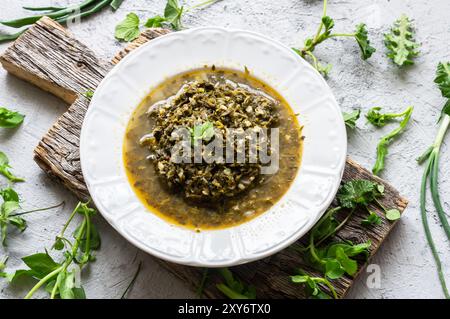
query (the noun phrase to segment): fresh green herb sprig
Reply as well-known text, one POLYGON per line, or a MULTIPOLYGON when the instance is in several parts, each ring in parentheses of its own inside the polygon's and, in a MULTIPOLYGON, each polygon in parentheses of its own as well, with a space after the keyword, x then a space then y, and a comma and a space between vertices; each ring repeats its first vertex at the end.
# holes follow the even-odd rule
POLYGON ((366 116, 370 123, 376 126, 380 127, 386 125, 386 122, 395 118, 402 117, 403 118, 398 127, 386 135, 381 138, 377 145, 377 156, 376 161, 372 169, 373 175, 378 175, 384 169, 385 163, 385 159, 388 153, 388 147, 391 142, 404 131, 411 117, 413 111, 413 107, 411 106, 401 113, 393 113, 381 114, 378 107, 372 108, 366 116))
POLYGON ((321 277, 313 277, 309 275, 302 271, 299 272, 302 274, 291 276, 291 281, 294 283, 304 284, 306 286, 308 295, 315 299, 330 299, 330 296, 325 292, 321 286, 326 286, 331 293, 334 299, 338 299, 338 297, 335 289, 328 279, 321 277))
POLYGON ((25 116, 21 114, 18 112, 11 111, 3 107, 0 107, 0 127, 7 128, 15 128, 22 124, 25 116))
POLYGON ((450 300, 450 294, 447 287, 439 255, 434 242, 428 222, 426 207, 427 185, 429 184, 432 199, 440 221, 447 236, 450 240, 450 227, 440 199, 438 184, 439 168, 439 163, 440 149, 447 131, 450 125, 450 62, 440 63, 438 64, 435 81, 439 88, 443 97, 447 99, 447 101, 443 108, 439 122, 440 124, 436 138, 433 144, 417 160, 419 164, 426 163, 424 172, 421 184, 420 201, 421 217, 427 240, 436 263, 439 278, 445 297, 450 300))
POLYGON ((415 40, 414 29, 410 20, 407 16, 403 14, 394 24, 389 33, 384 34, 384 43, 388 51, 387 55, 395 64, 399 66, 410 65, 414 64, 413 59, 418 56, 419 52, 417 49, 419 48, 419 44, 415 40))
POLYGON ((7 235, 9 226, 13 226, 23 233, 27 227, 27 221, 21 216, 28 214, 40 211, 50 210, 58 207, 64 204, 64 202, 59 204, 48 207, 36 209, 26 211, 16 212, 21 208, 20 203, 19 196, 15 190, 10 187, 8 187, 0 190, 0 195, 3 200, 3 202, 0 207, 0 228, 1 242, 4 247, 6 244, 7 235))
POLYGON ((302 49, 294 48, 292 49, 303 58, 308 58, 312 61, 312 65, 321 73, 325 76, 328 75, 332 67, 330 64, 325 65, 321 64, 313 52, 316 46, 328 39, 339 37, 347 37, 354 38, 360 48, 362 60, 369 59, 376 50, 375 48, 371 46, 368 36, 366 25, 362 23, 357 25, 354 33, 331 33, 335 25, 334 21, 331 17, 327 16, 327 0, 324 0, 322 18, 315 36, 307 38, 302 49))
POLYGON ((24 299, 30 299, 43 286, 49 294, 51 299, 58 297, 62 299, 83 299, 86 297, 83 287, 79 285, 76 279, 78 274, 86 264, 95 260, 93 251, 99 249, 101 242, 100 237, 95 225, 91 222, 92 217, 96 212, 85 203, 80 202, 75 208, 58 236, 56 238, 52 250, 62 251, 62 262, 57 262, 51 257, 47 251, 43 253, 38 253, 21 258, 29 269, 18 270, 5 276, 9 282, 15 282, 22 277, 29 277, 37 280, 37 282, 27 294, 24 299), (65 236, 65 232, 70 224, 73 220, 76 214, 82 215, 82 221, 73 233, 73 242, 65 236))
POLYGON ((42 7, 24 7, 25 10, 36 12, 42 12, 39 14, 23 18, 6 21, 0 21, 0 24, 14 28, 18 28, 27 27, 14 34, 0 34, 0 43, 17 39, 28 27, 36 22, 40 19, 45 16, 49 17, 60 23, 65 23, 72 20, 89 16, 94 14, 109 6, 114 10, 118 9, 124 0, 85 0, 78 4, 65 7, 54 7, 50 6, 42 7))
POLYGON ((0 174, 6 177, 9 181, 14 182, 22 182, 26 181, 22 178, 15 176, 10 170, 11 166, 9 164, 9 159, 6 154, 0 151, 0 174))
POLYGON ((231 271, 227 268, 219 268, 218 271, 225 281, 225 283, 220 283, 215 286, 226 296, 231 299, 256 299, 256 289, 252 286, 247 286, 239 280, 234 277, 231 271))
MULTIPOLYGON (((195 9, 212 4, 219 0, 208 0, 188 8, 180 5, 178 0, 168 0, 164 10, 164 16, 157 15, 147 20, 143 25, 148 28, 164 27, 168 25, 173 29, 177 31, 182 29, 182 18, 183 14, 195 9)), ((134 13, 129 13, 123 21, 116 26, 115 33, 116 39, 128 42, 135 40, 141 34, 141 22, 138 16, 134 13)))
POLYGON ((351 129, 355 129, 357 120, 360 118, 361 111, 360 109, 356 109, 351 112, 343 112, 343 116, 344 120, 346 126, 351 129))

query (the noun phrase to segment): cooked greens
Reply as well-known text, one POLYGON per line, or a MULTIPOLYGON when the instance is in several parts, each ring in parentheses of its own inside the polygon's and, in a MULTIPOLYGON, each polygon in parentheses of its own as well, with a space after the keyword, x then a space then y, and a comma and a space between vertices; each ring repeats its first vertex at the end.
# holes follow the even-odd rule
MULTIPOLYGON (((215 84, 209 81, 193 81, 185 84, 175 96, 156 104, 150 108, 149 114, 156 122, 155 128, 140 141, 149 146, 152 159, 158 174, 170 187, 181 188, 186 198, 196 200, 222 199, 234 196, 245 191, 260 181, 261 162, 250 163, 249 152, 245 152, 246 159, 244 163, 239 163, 235 161, 228 163, 218 160, 211 163, 195 163, 195 151, 190 156, 191 160, 187 163, 175 163, 171 158, 174 147, 179 142, 179 138, 173 136, 178 128, 187 128, 191 133, 193 147, 200 145, 206 153, 206 146, 198 142, 207 142, 215 138, 215 129, 221 134, 221 144, 224 148, 227 142, 234 144, 236 157, 240 147, 233 137, 228 135, 229 129, 237 129, 239 133, 244 134, 246 129, 268 128, 275 127, 278 121, 276 101, 262 94, 257 93, 249 89, 231 82, 215 84)), ((268 149, 271 142, 267 139, 268 149)))

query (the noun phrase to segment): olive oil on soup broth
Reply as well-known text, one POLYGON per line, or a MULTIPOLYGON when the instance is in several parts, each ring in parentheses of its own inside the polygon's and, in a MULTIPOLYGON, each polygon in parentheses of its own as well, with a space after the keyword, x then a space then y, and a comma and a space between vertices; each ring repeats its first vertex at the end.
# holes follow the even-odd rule
MULTIPOLYGON (((205 67, 177 75, 166 80, 153 90, 136 109, 129 121, 124 141, 123 155, 127 176, 132 187, 138 197, 150 211, 171 223, 197 230, 225 228, 245 222, 270 209, 288 190, 297 173, 301 162, 302 142, 301 128, 296 117, 287 103, 281 96, 266 84, 252 77, 249 72, 205 67), (254 98, 256 102, 266 105, 271 114, 264 114, 259 117, 249 116, 249 120, 258 121, 279 129, 279 169, 272 175, 261 175, 255 176, 253 167, 243 165, 239 167, 240 171, 231 171, 241 179, 237 188, 232 184, 226 189, 220 189, 226 184, 218 178, 224 178, 222 172, 229 173, 228 167, 216 166, 209 171, 214 170, 213 182, 218 184, 215 190, 202 189, 196 194, 197 189, 192 187, 197 176, 184 177, 180 175, 204 173, 210 169, 205 162, 182 168, 176 166, 175 181, 172 177, 166 179, 164 161, 155 162, 148 158, 152 153, 147 145, 142 145, 142 138, 152 132, 162 135, 158 125, 164 130, 172 120, 168 121, 159 109, 155 111, 161 117, 156 119, 149 115, 149 110, 163 101, 172 99, 184 87, 206 91, 214 89, 207 87, 212 85, 222 90, 204 98, 209 99, 230 88, 226 83, 232 83, 242 88, 249 98, 254 98), (247 183, 248 187, 241 187, 245 178, 254 184, 247 183), (177 176, 183 177, 184 185, 175 185, 181 180, 177 176), (231 192, 232 189, 243 190, 240 192, 231 192)), ((253 114, 256 110, 247 108, 247 110, 235 110, 238 118, 240 114, 253 114)), ((221 126, 220 117, 212 120, 215 126, 221 126)), ((183 114, 178 120, 187 121, 183 114)), ((208 179, 206 185, 212 185, 208 179)), ((175 167, 170 162, 167 166, 175 167)), ((227 118, 229 125, 230 119, 229 114, 227 118)), ((189 103, 197 103, 191 99, 189 103)), ((217 112, 209 113, 216 116, 217 112)))

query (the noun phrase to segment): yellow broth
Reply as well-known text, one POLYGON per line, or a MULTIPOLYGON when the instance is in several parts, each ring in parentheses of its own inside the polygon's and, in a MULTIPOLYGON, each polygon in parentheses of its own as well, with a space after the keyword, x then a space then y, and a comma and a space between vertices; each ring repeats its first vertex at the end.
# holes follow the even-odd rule
POLYGON ((171 223, 197 230, 225 228, 245 222, 268 210, 286 193, 295 177, 301 162, 302 140, 301 128, 294 113, 285 100, 273 89, 261 81, 251 76, 247 70, 244 72, 233 70, 206 67, 177 75, 166 80, 153 90, 142 102, 133 113, 127 127, 124 143, 123 156, 126 171, 130 184, 138 197, 150 211, 171 223), (153 163, 147 159, 149 152, 148 148, 140 145, 139 141, 142 136, 152 131, 152 122, 146 113, 150 106, 177 93, 184 83, 196 80, 209 79, 212 75, 238 83, 247 85, 270 96, 278 102, 279 130, 279 169, 275 174, 265 176, 264 181, 243 194, 224 200, 218 205, 214 207, 203 205, 186 200, 182 194, 171 189, 157 176, 153 163))

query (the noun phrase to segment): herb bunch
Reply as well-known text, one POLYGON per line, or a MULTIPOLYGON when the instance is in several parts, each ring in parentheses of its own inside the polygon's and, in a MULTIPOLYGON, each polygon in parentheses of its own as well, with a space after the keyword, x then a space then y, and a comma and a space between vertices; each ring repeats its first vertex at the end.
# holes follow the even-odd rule
MULTIPOLYGON (((157 15, 147 20, 143 25, 144 27, 151 28, 169 26, 174 30, 178 31, 182 29, 182 15, 195 9, 212 4, 219 0, 208 0, 187 8, 184 6, 180 5, 178 0, 168 0, 164 10, 163 16, 157 15)), ((116 39, 128 42, 135 40, 141 34, 141 22, 138 16, 134 13, 129 13, 123 21, 116 26, 115 33, 116 39)))
POLYGON ((378 175, 384 169, 385 163, 385 159, 388 153, 388 147, 390 143, 404 131, 411 117, 413 111, 413 107, 409 106, 404 112, 398 113, 384 113, 384 114, 380 112, 381 108, 377 107, 372 108, 367 114, 366 117, 369 122, 375 126, 380 127, 387 125, 389 121, 398 118, 402 118, 402 119, 398 127, 386 135, 381 138, 377 145, 377 156, 376 161, 372 169, 373 175, 378 175))
POLYGON ((61 231, 56 237, 52 249, 53 250, 62 252, 62 262, 55 261, 46 250, 42 253, 38 253, 21 258, 29 268, 18 270, 13 273, 1 273, 0 275, 12 283, 23 277, 29 277, 38 281, 27 294, 24 299, 30 299, 43 286, 49 294, 51 299, 58 297, 62 299, 84 299, 86 296, 83 287, 79 284, 78 279, 80 273, 84 266, 96 259, 92 252, 100 248, 101 243, 100 236, 95 226, 92 222, 92 217, 97 212, 86 204, 80 202, 75 208, 61 231), (74 219, 77 214, 82 215, 82 221, 73 233, 73 240, 69 239, 65 234, 68 227, 74 219))
POLYGON ((0 43, 17 39, 28 27, 36 22, 44 16, 51 18, 60 23, 64 23, 89 16, 94 14, 109 6, 114 10, 118 9, 124 0, 85 0, 78 4, 65 7, 43 6, 45 7, 22 7, 26 10, 34 12, 40 12, 39 14, 17 19, 5 21, 0 21, 0 24, 13 28, 19 28, 26 27, 15 34, 0 34, 0 43))
POLYGON ((447 100, 442 110, 439 122, 440 124, 436 138, 433 144, 417 160, 419 164, 426 163, 421 184, 420 201, 421 217, 427 240, 436 263, 439 278, 445 297, 450 300, 450 296, 442 269, 441 261, 434 242, 428 222, 426 207, 427 185, 429 184, 432 199, 440 221, 446 234, 448 239, 450 239, 450 227, 440 198, 438 185, 439 167, 439 156, 442 143, 450 124, 450 62, 440 62, 437 68, 435 82, 438 86, 443 97, 447 100))
POLYGON ((413 26, 411 21, 406 15, 402 15, 394 24, 389 33, 384 34, 384 43, 388 51, 387 55, 395 64, 399 66, 410 65, 414 64, 413 59, 418 56, 419 52, 417 49, 419 48, 419 44, 415 40, 415 34, 413 26))
POLYGON ((333 19, 327 15, 327 0, 324 0, 323 7, 323 12, 320 24, 316 33, 313 37, 307 38, 302 49, 294 48, 292 49, 303 58, 308 58, 312 61, 312 65, 321 73, 326 77, 332 68, 331 64, 323 65, 319 61, 313 52, 317 45, 331 38, 346 37, 354 38, 360 48, 362 60, 365 60, 371 57, 376 50, 374 47, 372 47, 368 38, 368 32, 365 24, 363 23, 357 25, 353 33, 332 33, 335 24, 333 19))

